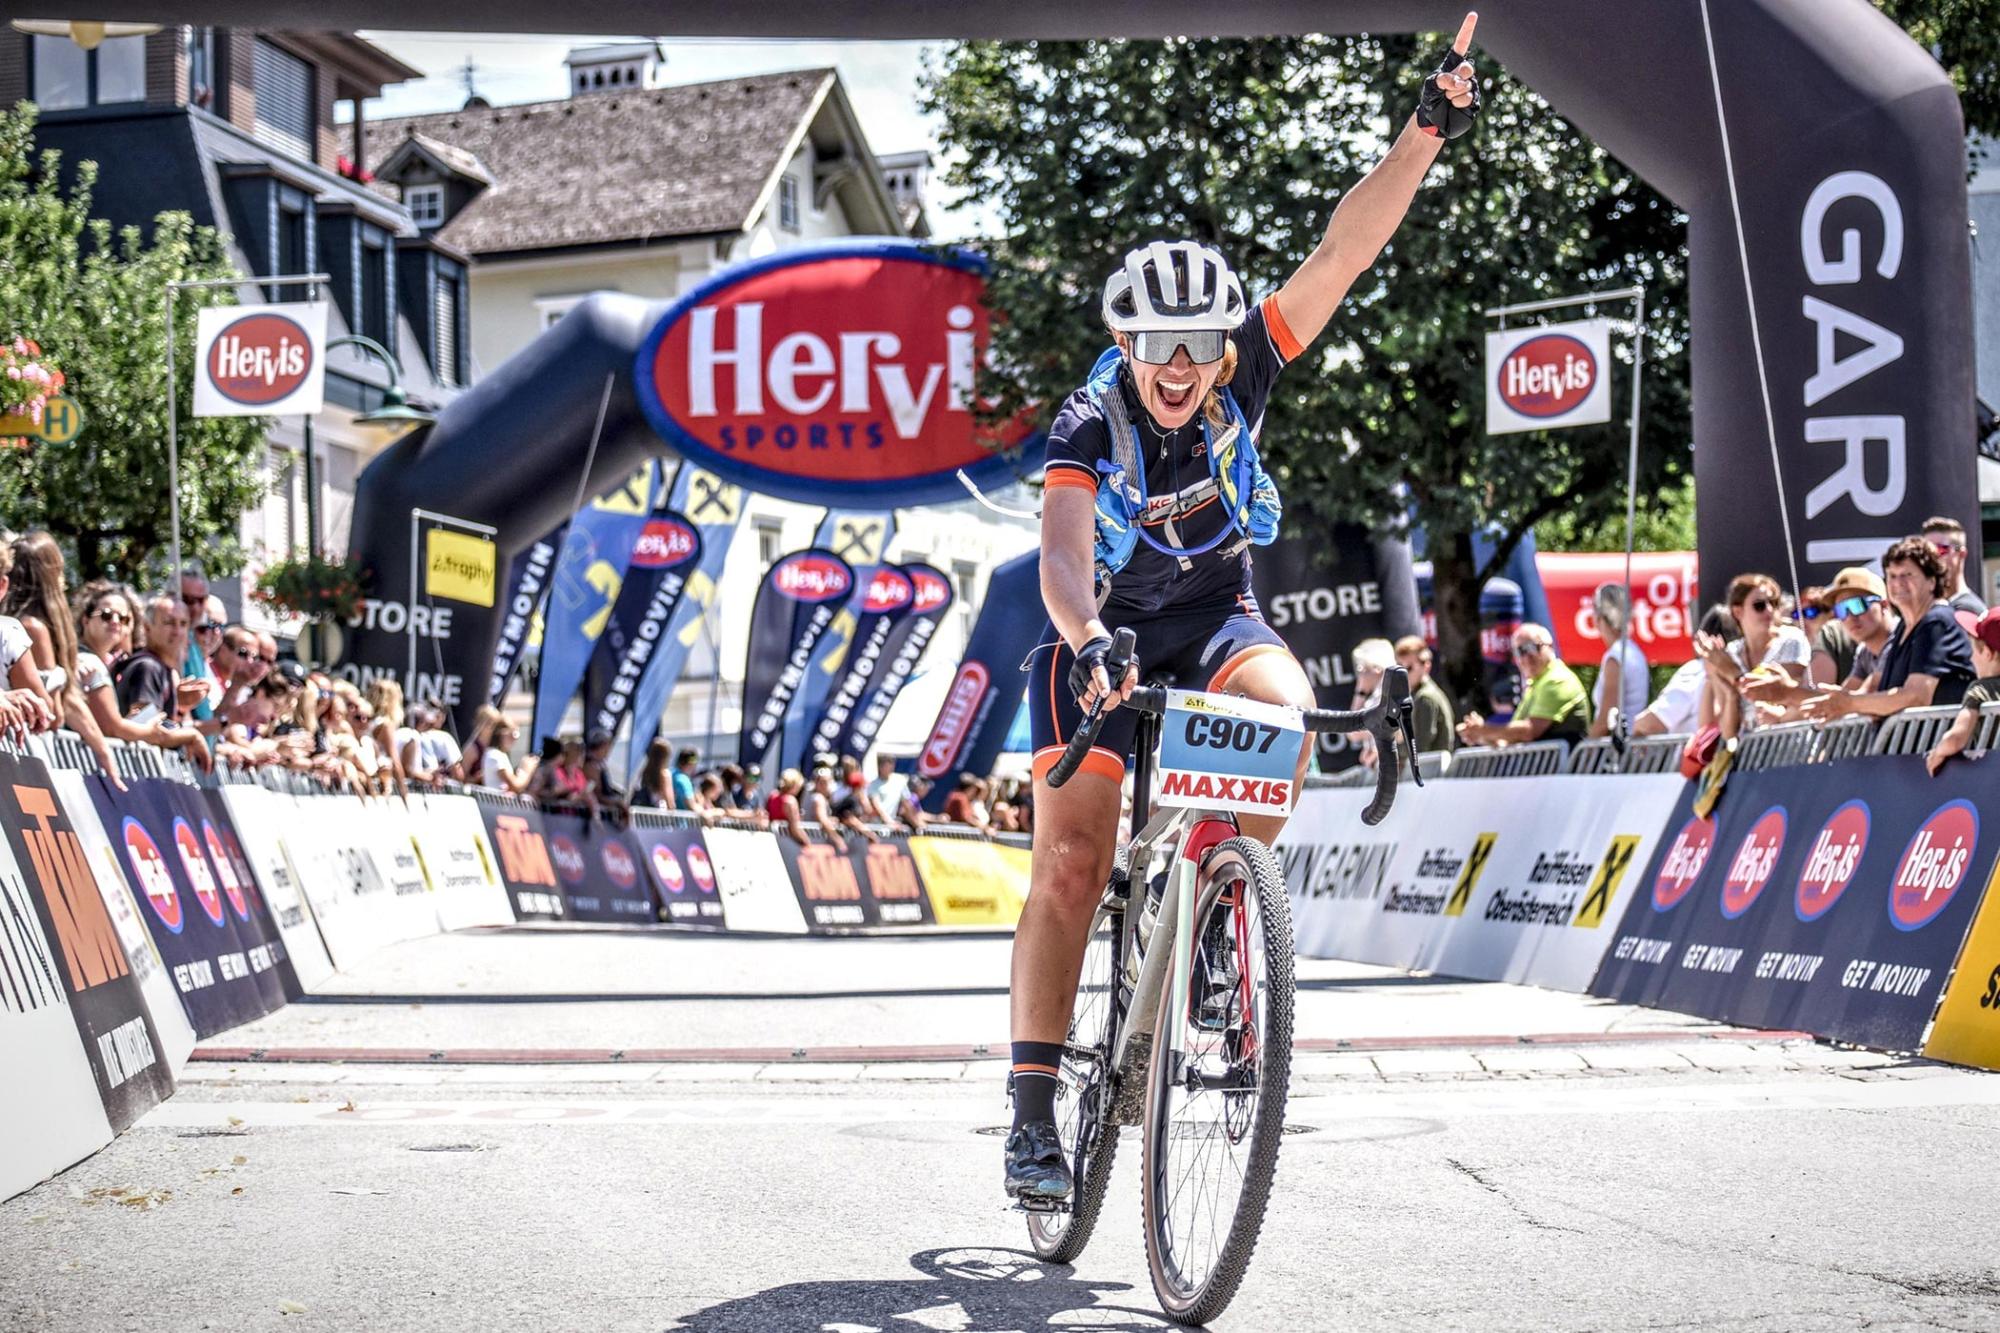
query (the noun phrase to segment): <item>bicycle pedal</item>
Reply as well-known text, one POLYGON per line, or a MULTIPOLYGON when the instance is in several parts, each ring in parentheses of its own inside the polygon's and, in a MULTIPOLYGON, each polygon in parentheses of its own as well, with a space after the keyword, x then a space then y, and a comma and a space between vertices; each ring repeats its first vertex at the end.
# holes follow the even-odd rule
POLYGON ((1013 1211, 1046 1215, 1066 1215, 1072 1210, 1067 1199, 1033 1199, 1024 1197, 1015 1199, 1012 1206, 1013 1211))

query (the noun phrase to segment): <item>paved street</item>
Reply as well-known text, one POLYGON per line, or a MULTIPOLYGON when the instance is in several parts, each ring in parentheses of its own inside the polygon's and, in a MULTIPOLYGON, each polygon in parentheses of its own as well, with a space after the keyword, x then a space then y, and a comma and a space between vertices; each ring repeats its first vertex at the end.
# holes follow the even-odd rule
MULTIPOLYGON (((762 940, 521 929, 441 937, 387 950, 327 996, 226 1034, 189 1067, 178 1096, 100 1155, 0 1208, 0 1328, 599 1328, 749 1333, 1156 1327, 1138 1223, 1136 1140, 1125 1148, 1106 1219, 1074 1270, 1036 1265, 997 1190, 1002 1067, 1006 939, 762 940)), ((1571 996, 1306 962, 1290 1123, 1273 1209, 1246 1288, 1220 1329, 2000 1328, 2000 1201, 1992 1187, 2000 1078, 1713 1026, 1571 996)))

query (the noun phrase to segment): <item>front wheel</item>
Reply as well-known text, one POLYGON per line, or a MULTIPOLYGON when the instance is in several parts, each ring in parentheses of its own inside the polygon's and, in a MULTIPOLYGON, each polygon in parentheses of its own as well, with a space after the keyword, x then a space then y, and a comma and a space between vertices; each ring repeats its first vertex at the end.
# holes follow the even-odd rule
POLYGON ((1146 1104, 1142 1204, 1148 1262, 1156 1294, 1168 1316, 1184 1324, 1207 1324, 1226 1308, 1240 1285, 1260 1233, 1276 1168, 1288 1090, 1294 1007, 1294 965, 1288 901, 1282 873, 1272 853, 1256 840, 1238 835, 1210 851, 1194 883, 1197 909, 1186 1005, 1176 1013, 1170 991, 1161 998, 1146 1104))

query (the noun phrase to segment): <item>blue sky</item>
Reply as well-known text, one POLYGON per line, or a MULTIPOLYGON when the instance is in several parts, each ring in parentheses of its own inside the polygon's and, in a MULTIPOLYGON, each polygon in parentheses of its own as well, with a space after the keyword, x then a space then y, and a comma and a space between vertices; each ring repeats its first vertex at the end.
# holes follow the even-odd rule
MULTIPOLYGON (((917 79, 926 43, 679 39, 664 41, 669 83, 706 81, 754 73, 830 65, 836 66, 873 149, 878 153, 937 147, 934 125, 916 106, 917 79)), ((497 104, 557 99, 567 95, 563 59, 571 47, 621 39, 603 36, 443 33, 365 31, 359 34, 427 73, 427 78, 392 87, 365 108, 369 118, 454 110, 464 102, 463 65, 473 61, 475 85, 482 96, 497 104)), ((948 208, 950 200, 934 185, 931 198, 932 225, 939 238, 955 239, 974 229, 973 214, 948 208)))

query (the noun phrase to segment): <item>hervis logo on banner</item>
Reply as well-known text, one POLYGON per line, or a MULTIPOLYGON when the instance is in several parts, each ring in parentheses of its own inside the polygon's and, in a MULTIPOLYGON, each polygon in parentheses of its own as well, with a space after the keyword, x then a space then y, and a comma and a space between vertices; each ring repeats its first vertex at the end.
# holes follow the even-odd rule
POLYGON ((326 303, 287 303, 247 306, 210 306, 198 311, 194 392, 195 417, 316 415, 323 403, 327 307, 326 303))
POLYGON ((1454 917, 1463 916, 1480 877, 1497 841, 1497 833, 1489 832, 1479 835, 1467 857, 1443 911, 1443 915, 1454 917))
POLYGON ((1624 875, 1632 862, 1642 838, 1637 835, 1614 835, 1608 849, 1601 859, 1583 900, 1571 922, 1571 926, 1594 929, 1600 925, 1614 898, 1624 875))
POLYGON ((896 241, 848 241, 791 250, 729 269, 667 309, 635 357, 634 380, 647 421, 683 457, 751 491, 805 503, 862 502, 880 509, 961 499, 960 469, 977 483, 1000 484, 1014 475, 1000 448, 1025 444, 1031 428, 1026 418, 995 432, 977 419, 972 384, 989 332, 983 263, 970 255, 896 241))
POLYGON ((1603 423, 1610 420, 1608 361, 1610 321, 1596 319, 1491 332, 1486 335, 1487 425, 1489 434, 1495 434, 1603 423))

